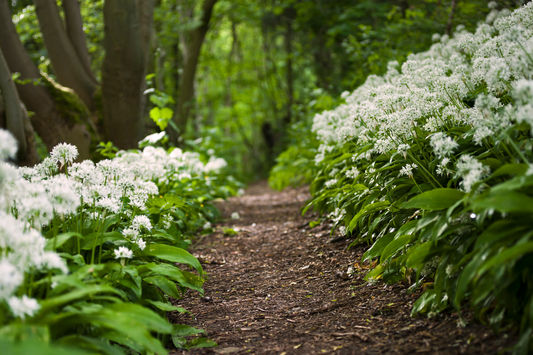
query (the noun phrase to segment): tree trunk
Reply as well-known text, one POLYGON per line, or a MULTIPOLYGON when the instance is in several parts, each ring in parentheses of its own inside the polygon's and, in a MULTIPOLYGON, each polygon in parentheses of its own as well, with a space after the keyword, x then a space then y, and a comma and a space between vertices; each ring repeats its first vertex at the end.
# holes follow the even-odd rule
POLYGON ((4 58, 1 48, 0 49, 0 90, 2 93, 6 119, 6 129, 11 132, 16 139, 18 143, 17 160, 23 160, 25 157, 27 148, 21 107, 20 106, 20 100, 8 66, 4 58))
POLYGON ((57 77, 60 84, 69 87, 75 91, 91 111, 95 110, 96 106, 94 100, 94 95, 97 89, 97 85, 82 63, 64 28, 57 5, 55 0, 34 0, 35 7, 44 41, 54 72, 57 77))
POLYGON ((104 45, 106 52, 103 65, 102 76, 102 88, 104 123, 104 132, 106 139, 111 141, 118 147, 122 149, 136 148, 143 134, 142 105, 141 99, 145 68, 145 51, 146 41, 141 38, 141 29, 144 25, 140 24, 139 16, 144 10, 139 11, 136 1, 122 0, 107 0, 104 4, 104 13, 105 35, 104 45))
POLYGON ((179 95, 175 108, 173 119, 179 131, 179 133, 172 129, 169 130, 170 141, 176 144, 180 135, 184 135, 193 101, 194 95, 194 81, 201 48, 206 35, 214 6, 217 0, 204 0, 202 7, 201 25, 197 28, 191 31, 189 40, 187 41, 187 45, 184 49, 184 66, 180 84, 179 95))
POLYGON ((80 10, 79 0, 63 0, 62 5, 65 16, 66 26, 66 32, 71 44, 75 50, 78 57, 86 72, 95 85, 99 85, 92 71, 87 47, 85 34, 83 30, 83 23, 80 10))
MULTIPOLYGON (((21 160, 19 159, 16 163, 20 166, 33 166, 37 164, 40 160, 39 156, 37 152, 37 148, 35 136, 35 131, 33 130, 28 113, 23 103, 19 102, 20 107, 22 115, 23 126, 25 139, 26 149, 26 153, 25 157, 21 160)), ((3 98, 0 93, 0 128, 8 129, 6 123, 7 119, 5 109, 3 105, 3 98)))
POLYGON ((79 159, 87 159, 91 157, 90 150, 91 136, 88 132, 95 132, 91 129, 89 113, 86 107, 77 95, 71 90, 60 86, 54 83, 45 76, 41 76, 39 71, 26 52, 19 38, 11 19, 7 0, 0 0, 0 47, 11 72, 19 72, 21 80, 27 79, 42 80, 44 85, 25 84, 27 85, 16 84, 18 94, 28 109, 34 113, 31 118, 31 123, 49 150, 59 143, 64 142, 76 145, 80 154, 79 159))
POLYGON ((450 11, 446 27, 446 32, 444 32, 448 35, 451 35, 452 29, 453 19, 456 8, 457 2, 457 0, 452 0, 450 11))

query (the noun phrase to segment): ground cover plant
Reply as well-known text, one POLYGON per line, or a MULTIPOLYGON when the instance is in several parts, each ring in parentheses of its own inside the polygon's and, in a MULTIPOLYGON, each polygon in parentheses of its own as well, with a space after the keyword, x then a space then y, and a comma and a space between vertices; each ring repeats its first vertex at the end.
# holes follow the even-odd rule
POLYGON ((0 273, 0 337, 3 349, 10 354, 29 353, 37 349, 40 354, 66 353, 141 354, 167 354, 165 347, 172 343, 179 348, 203 347, 217 345, 203 336, 187 342, 185 336, 203 332, 188 326, 170 324, 164 315, 169 311, 187 312, 184 308, 172 306, 169 298, 180 299, 188 288, 201 294, 205 275, 198 260, 187 251, 192 233, 200 228, 209 229, 218 212, 209 202, 236 193, 239 184, 222 173, 226 162, 214 157, 204 164, 197 153, 184 152, 177 148, 170 151, 149 146, 141 150, 120 151, 112 158, 95 163, 91 161, 75 162, 78 154, 76 147, 68 144, 58 144, 43 162, 32 168, 16 168, 3 161, 15 157, 17 146, 15 138, 8 131, 0 130, 0 273))
POLYGON ((428 51, 412 55, 401 65, 391 61, 386 75, 369 77, 363 86, 342 95, 346 103, 314 117, 313 130, 321 143, 311 167, 319 171, 311 185, 312 198, 304 211, 312 206, 329 216, 341 233, 354 239, 352 245, 363 242, 371 244, 363 259, 377 261, 376 266, 365 278, 371 283, 378 279, 391 283, 407 279, 415 290, 423 286, 424 292, 413 307, 412 313, 425 313, 430 317, 447 308, 473 309, 478 319, 496 330, 517 323, 521 336, 514 351, 525 354, 532 350, 533 316, 533 284, 531 280, 533 244, 531 223, 533 184, 533 80, 533 4, 529 3, 514 11, 498 10, 496 2, 491 2, 489 15, 472 34, 459 25, 453 36, 434 35, 435 42, 428 51))

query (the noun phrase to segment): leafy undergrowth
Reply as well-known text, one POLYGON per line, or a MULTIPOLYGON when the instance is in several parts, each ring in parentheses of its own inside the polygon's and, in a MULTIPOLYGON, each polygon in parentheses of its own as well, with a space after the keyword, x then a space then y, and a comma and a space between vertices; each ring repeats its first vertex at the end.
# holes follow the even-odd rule
POLYGON ((347 103, 315 116, 313 130, 321 143, 313 163, 308 165, 308 171, 319 170, 310 187, 312 198, 306 209, 313 207, 333 220, 333 228, 353 240, 352 246, 362 243, 372 244, 362 259, 375 262, 377 266, 366 277, 370 285, 381 279, 390 284, 410 279, 412 289, 423 287, 424 292, 413 307, 413 314, 421 313, 432 316, 452 306, 458 312, 472 308, 476 317, 497 331, 512 324, 520 325, 521 337, 514 352, 524 354, 532 351, 533 317, 533 231, 531 222, 533 201, 533 80, 533 4, 529 3, 513 12, 493 10, 473 34, 458 27, 453 37, 434 35, 435 43, 429 51, 410 56, 402 66, 392 61, 386 76, 370 76, 366 83, 351 93, 342 94, 347 103))
MULTIPOLYGON (((119 152, 114 158, 96 163, 89 161, 75 163, 77 148, 67 144, 59 144, 43 162, 33 168, 18 168, 0 161, 0 341, 5 354, 33 353, 46 354, 166 354, 169 344, 182 348, 213 346, 214 342, 204 337, 188 342, 184 336, 203 332, 188 326, 170 324, 165 316, 169 310, 189 314, 187 310, 171 305, 169 298, 179 299, 189 289, 202 294, 205 273, 199 261, 186 250, 191 243, 191 236, 201 227, 209 228, 209 223, 217 218, 218 211, 210 202, 215 199, 234 195, 241 186, 221 170, 224 164, 215 158, 204 164, 197 154, 148 146, 138 151, 119 152)), ((16 140, 8 133, 0 129, 0 159, 13 158, 16 152, 16 140)))
MULTIPOLYGON (((386 285, 382 280, 368 286, 363 278, 372 268, 370 261, 362 262, 363 254, 369 247, 361 244, 347 251, 348 241, 329 242, 337 239, 338 235, 330 235, 328 223, 309 228, 309 222, 317 215, 301 216, 300 209, 309 196, 306 188, 272 192, 263 181, 251 186, 241 198, 232 197, 219 205, 224 222, 213 225, 216 231, 191 248, 191 252, 198 257, 209 277, 204 286, 205 292, 203 297, 191 292, 173 304, 190 309, 195 315, 195 319, 173 311, 169 316, 171 321, 205 329, 207 336, 218 343, 218 347, 211 349, 194 349, 188 352, 176 350, 170 354, 306 354, 410 354, 417 353, 440 354, 495 354, 516 342, 516 332, 508 331, 495 334, 487 327, 474 321, 462 328, 457 313, 443 313, 431 318, 410 315, 411 307, 423 290, 409 290, 409 282, 386 285), (223 235, 223 227, 238 231, 238 235, 223 235), (242 217, 234 220, 229 217, 235 211, 242 217)), ((474 316, 470 311, 461 316, 470 321, 474 316)))

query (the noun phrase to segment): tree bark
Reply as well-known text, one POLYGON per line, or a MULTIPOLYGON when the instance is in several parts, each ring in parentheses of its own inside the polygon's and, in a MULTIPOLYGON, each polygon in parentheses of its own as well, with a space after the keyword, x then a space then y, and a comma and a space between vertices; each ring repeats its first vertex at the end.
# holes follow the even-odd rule
POLYGON ((20 106, 20 100, 8 66, 4 58, 1 48, 0 49, 0 90, 2 93, 5 110, 6 120, 6 129, 11 132, 18 142, 17 158, 19 161, 24 159, 26 155, 26 150, 27 148, 22 114, 22 110, 20 106))
POLYGON ((174 111, 173 120, 179 130, 179 133, 172 129, 168 131, 171 142, 177 144, 179 136, 183 135, 185 132, 191 108, 193 103, 194 93, 194 81, 201 48, 206 35, 214 6, 217 0, 204 0, 202 7, 201 25, 197 28, 191 31, 187 45, 184 49, 184 66, 180 84, 179 95, 174 111))
POLYGON ((45 45, 55 74, 60 84, 69 87, 75 91, 91 111, 96 109, 94 95, 97 89, 97 85, 82 63, 64 28, 57 5, 55 0, 34 0, 35 7, 40 27, 45 45))
POLYGON ((453 19, 457 4, 457 0, 452 0, 450 12, 448 19, 446 28, 446 32, 444 32, 448 35, 451 35, 452 29, 453 19))
MULTIPOLYGON (((25 139, 26 149, 26 153, 25 157, 21 160, 19 159, 16 163, 20 166, 33 166, 37 164, 40 160, 39 156, 37 152, 37 148, 35 136, 35 131, 33 130, 28 113, 23 103, 19 102, 20 107, 22 115, 23 126, 25 139)), ((0 127, 6 129, 8 128, 6 123, 7 119, 2 95, 0 94, 0 127)))
POLYGON ((66 32, 71 44, 75 50, 78 57, 86 72, 95 85, 99 85, 92 71, 89 55, 86 42, 86 37, 83 28, 83 23, 80 9, 79 0, 63 0, 62 5, 65 16, 66 28, 66 32))
POLYGON ((142 89, 144 81, 145 63, 145 47, 147 42, 141 38, 141 27, 146 26, 139 23, 139 15, 143 13, 144 9, 139 10, 136 1, 122 0, 107 0, 104 4, 104 13, 105 35, 104 46, 106 51, 102 72, 102 91, 104 122, 103 126, 106 139, 111 141, 118 147, 122 149, 136 148, 143 134, 142 107, 142 89))
POLYGON ((80 159, 87 159, 91 157, 90 150, 91 136, 88 132, 94 132, 90 125, 90 116, 86 107, 77 95, 71 90, 56 84, 41 74, 26 52, 13 24, 11 18, 7 0, 0 0, 0 47, 11 72, 17 72, 21 73, 20 79, 41 80, 44 85, 25 84, 27 85, 16 84, 18 94, 28 109, 34 113, 31 118, 31 123, 49 150, 59 143, 65 142, 77 145, 80 159))

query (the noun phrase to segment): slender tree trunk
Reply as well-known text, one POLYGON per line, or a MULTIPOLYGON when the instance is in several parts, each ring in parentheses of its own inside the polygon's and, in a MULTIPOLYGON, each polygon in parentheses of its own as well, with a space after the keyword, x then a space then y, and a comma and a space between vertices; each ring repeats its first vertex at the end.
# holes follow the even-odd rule
POLYGON ((185 132, 194 96, 194 81, 201 48, 206 35, 214 6, 217 0, 204 0, 202 7, 201 26, 191 31, 184 56, 184 67, 180 85, 179 94, 174 113, 173 120, 180 131, 178 132, 172 129, 169 130, 170 142, 177 143, 179 136, 185 132))
POLYGON ((18 144, 17 159, 22 160, 25 158, 27 149, 24 128, 22 112, 20 104, 20 100, 8 66, 4 58, 1 48, 0 49, 0 90, 2 93, 4 103, 6 118, 6 129, 11 132, 17 140, 18 144))
POLYGON ((449 17, 448 18, 446 29, 446 33, 447 35, 451 35, 452 29, 453 19, 457 4, 457 0, 452 0, 449 17))
POLYGON ((141 114, 142 110, 142 90, 144 79, 146 57, 145 52, 146 41, 141 38, 141 29, 144 25, 140 23, 139 16, 144 10, 139 11, 136 1, 124 0, 107 0, 104 5, 104 13, 105 35, 104 46, 106 50, 102 73, 102 88, 104 123, 104 133, 106 138, 122 149, 136 148, 143 134, 144 128, 141 114))
POLYGON ((91 73, 89 74, 79 57, 66 32, 55 0, 34 0, 35 7, 44 42, 55 74, 60 84, 69 87, 75 91, 91 111, 95 109, 94 95, 97 89, 97 85, 94 80, 91 73))
POLYGON ((26 52, 19 38, 11 19, 7 0, 0 0, 0 47, 11 72, 21 72, 20 80, 29 79, 41 80, 43 85, 28 84, 24 85, 16 84, 19 96, 29 110, 35 113, 31 118, 31 123, 49 150, 59 143, 66 142, 77 146, 80 154, 79 159, 87 159, 91 157, 90 150, 91 136, 89 132, 95 133, 91 127, 90 115, 86 107, 77 95, 71 90, 56 84, 41 74, 26 52))
POLYGON ((80 9, 79 0, 63 0, 62 5, 65 16, 66 28, 66 32, 72 46, 76 52, 77 55, 87 74, 96 86, 98 83, 92 71, 89 55, 86 42, 86 37, 83 28, 83 23, 80 9))

